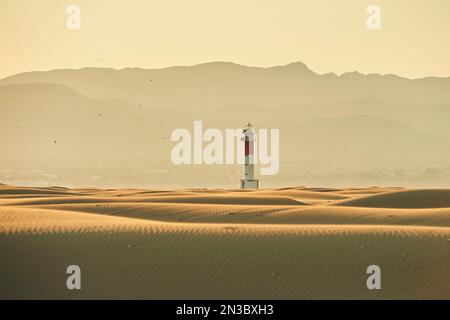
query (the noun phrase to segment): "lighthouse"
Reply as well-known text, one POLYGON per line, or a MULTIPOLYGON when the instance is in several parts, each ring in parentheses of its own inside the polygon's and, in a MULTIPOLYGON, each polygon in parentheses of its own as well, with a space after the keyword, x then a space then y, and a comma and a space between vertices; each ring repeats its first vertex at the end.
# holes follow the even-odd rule
POLYGON ((254 179, 254 149, 255 135, 255 131, 249 122, 244 130, 243 129, 244 137, 243 137, 245 144, 244 143, 245 153, 245 164, 244 179, 241 180, 241 189, 258 189, 259 185, 259 181, 256 179, 254 179))

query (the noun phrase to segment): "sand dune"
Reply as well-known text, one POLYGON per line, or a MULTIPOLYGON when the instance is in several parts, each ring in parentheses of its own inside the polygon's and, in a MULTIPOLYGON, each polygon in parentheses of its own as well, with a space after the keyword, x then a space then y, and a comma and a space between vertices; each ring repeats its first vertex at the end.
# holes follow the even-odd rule
POLYGON ((389 192, 381 194, 377 194, 365 197, 336 202, 331 205, 363 207, 388 208, 446 208, 450 207, 450 190, 435 189, 437 190, 409 190, 394 192, 389 192))
POLYGON ((89 298, 196 299, 352 299, 450 299, 450 215, 449 190, 402 190, 398 188, 287 188, 275 190, 242 191, 236 190, 171 190, 101 189, 29 188, 0 185, 0 299, 20 298, 84 299, 89 298), (82 291, 69 291, 66 287, 66 267, 73 264, 80 265, 82 272, 82 291), (380 265, 382 272, 382 290, 368 291, 366 268, 372 264, 380 265))
POLYGON ((116 198, 96 197, 79 197, 79 196, 59 198, 51 197, 37 199, 24 200, 20 200, 13 202, 17 205, 31 205, 54 204, 89 203, 129 202, 135 202, 142 203, 153 202, 158 203, 162 202, 167 203, 191 203, 214 204, 212 205, 220 204, 237 205, 241 204, 270 206, 275 205, 292 205, 296 206, 305 204, 289 197, 283 196, 252 196, 242 195, 238 196, 228 195, 223 195, 219 196, 213 195, 178 195, 174 196, 162 195, 152 195, 149 197, 128 197, 121 195, 116 195, 116 198))

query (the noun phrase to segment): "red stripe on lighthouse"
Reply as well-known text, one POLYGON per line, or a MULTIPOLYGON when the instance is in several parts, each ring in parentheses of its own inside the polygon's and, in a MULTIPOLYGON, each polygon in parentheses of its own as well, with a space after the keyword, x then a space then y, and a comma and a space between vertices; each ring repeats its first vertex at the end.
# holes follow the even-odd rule
POLYGON ((245 156, 248 156, 250 153, 250 149, 249 142, 247 139, 245 142, 245 156))

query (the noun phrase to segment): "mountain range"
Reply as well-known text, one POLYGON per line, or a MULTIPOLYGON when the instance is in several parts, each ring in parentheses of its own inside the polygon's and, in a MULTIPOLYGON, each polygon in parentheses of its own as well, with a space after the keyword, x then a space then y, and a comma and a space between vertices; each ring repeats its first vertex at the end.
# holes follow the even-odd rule
POLYGON ((280 128, 280 175, 264 178, 268 187, 286 184, 353 183, 365 184, 380 183, 450 185, 450 125, 450 78, 408 79, 393 75, 364 75, 356 72, 339 75, 314 73, 302 63, 266 68, 248 67, 226 62, 216 62, 187 67, 174 67, 150 70, 131 68, 119 70, 95 68, 24 73, 0 80, 0 145, 2 152, 0 179, 10 183, 47 183, 71 185, 117 186, 129 184, 139 186, 206 186, 229 187, 236 185, 243 169, 237 166, 199 168, 186 166, 178 167, 170 164, 171 132, 179 127, 192 129, 193 120, 203 120, 206 127, 239 128, 250 120, 258 128, 280 128), (344 179, 343 172, 349 172, 344 179))

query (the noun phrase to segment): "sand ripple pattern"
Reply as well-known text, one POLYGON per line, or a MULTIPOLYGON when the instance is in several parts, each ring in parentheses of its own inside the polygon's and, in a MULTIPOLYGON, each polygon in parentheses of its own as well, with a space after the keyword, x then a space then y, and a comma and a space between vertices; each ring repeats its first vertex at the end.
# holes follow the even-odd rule
POLYGON ((15 187, 0 185, 0 298, 100 299, 105 298, 148 299, 385 299, 450 299, 450 190, 406 190, 398 188, 377 188, 315 189, 291 188, 242 192, 238 190, 113 190, 15 187), (82 267, 82 291, 76 292, 67 290, 65 269, 70 263, 82 267), (369 291, 366 287, 366 267, 375 263, 382 268, 382 291, 369 291))

